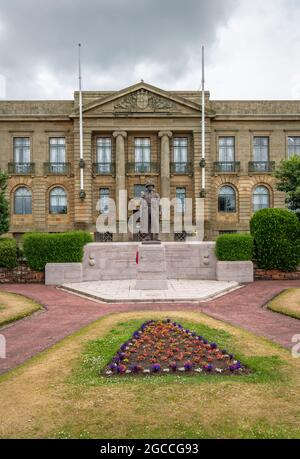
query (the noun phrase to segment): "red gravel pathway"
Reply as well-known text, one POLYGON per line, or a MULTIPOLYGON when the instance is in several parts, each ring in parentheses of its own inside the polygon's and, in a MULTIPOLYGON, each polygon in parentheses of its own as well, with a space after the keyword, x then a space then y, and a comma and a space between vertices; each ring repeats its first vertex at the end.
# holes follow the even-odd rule
POLYGON ((287 287, 300 287, 300 280, 295 281, 264 281, 256 282, 226 295, 206 303, 169 304, 155 303, 115 304, 97 303, 84 298, 61 291, 53 287, 35 284, 17 284, 0 286, 0 290, 22 294, 31 298, 44 306, 46 311, 34 315, 9 326, 0 329, 0 333, 6 337, 7 359, 0 359, 0 374, 11 369, 86 325, 109 313, 117 312, 138 311, 150 309, 155 310, 189 310, 201 312, 221 320, 244 328, 258 335, 264 336, 287 348, 292 346, 291 340, 293 335, 300 334, 300 321, 265 310, 262 306, 287 287))

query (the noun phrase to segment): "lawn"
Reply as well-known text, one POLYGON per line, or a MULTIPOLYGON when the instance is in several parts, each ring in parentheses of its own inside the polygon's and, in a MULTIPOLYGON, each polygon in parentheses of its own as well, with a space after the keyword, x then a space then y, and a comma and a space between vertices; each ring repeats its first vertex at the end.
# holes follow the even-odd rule
POLYGON ((270 310, 286 315, 290 316, 297 319, 300 319, 300 289, 295 288, 291 288, 286 290, 274 298, 267 306, 270 310))
POLYGON ((37 311, 41 309, 41 306, 29 299, 21 295, 14 294, 0 291, 0 327, 6 325, 10 323, 28 316, 37 311))
POLYGON ((290 352, 264 339, 201 314, 189 312, 174 312, 170 314, 146 311, 110 315, 88 326, 9 373, 0 377, 0 438, 7 438, 300 438, 300 360, 292 358, 290 352), (234 353, 252 372, 246 375, 181 375, 105 377, 99 374, 120 347, 142 323, 150 319, 162 319, 168 317, 180 323, 234 353))

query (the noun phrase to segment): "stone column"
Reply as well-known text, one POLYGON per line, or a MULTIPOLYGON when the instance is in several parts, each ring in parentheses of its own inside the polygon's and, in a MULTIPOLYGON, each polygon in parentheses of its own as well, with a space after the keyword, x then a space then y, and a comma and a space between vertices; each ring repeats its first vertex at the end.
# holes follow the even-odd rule
POLYGON ((172 131, 162 131, 158 134, 161 139, 161 198, 170 198, 170 139, 172 136, 172 131))
MULTIPOLYGON (((127 131, 113 131, 113 137, 116 138, 116 195, 117 217, 118 222, 119 220, 119 190, 126 190, 126 182, 125 159, 125 140, 127 136, 127 131)), ((126 204, 127 207, 127 201, 126 204)))

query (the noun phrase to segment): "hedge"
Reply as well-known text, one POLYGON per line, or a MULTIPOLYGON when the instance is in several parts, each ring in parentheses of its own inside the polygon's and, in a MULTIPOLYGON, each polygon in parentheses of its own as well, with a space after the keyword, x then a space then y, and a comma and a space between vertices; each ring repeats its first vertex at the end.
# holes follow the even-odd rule
POLYGON ((263 209, 255 213, 250 222, 250 230, 254 238, 255 254, 259 268, 266 269, 278 269, 287 272, 295 271, 297 266, 300 262, 300 225, 296 214, 285 209, 278 209, 263 209))
POLYGON ((92 242, 92 237, 89 232, 79 231, 72 232, 51 234, 47 233, 28 233, 22 237, 24 255, 30 268, 37 271, 43 271, 47 263, 81 262, 83 257, 83 248, 86 243, 92 242))
POLYGON ((0 267, 13 268, 17 266, 17 245, 15 240, 14 239, 6 238, 0 238, 0 267))
POLYGON ((219 261, 251 261, 253 256, 253 237, 249 234, 225 234, 220 236, 219 236, 216 242, 216 255, 219 261))

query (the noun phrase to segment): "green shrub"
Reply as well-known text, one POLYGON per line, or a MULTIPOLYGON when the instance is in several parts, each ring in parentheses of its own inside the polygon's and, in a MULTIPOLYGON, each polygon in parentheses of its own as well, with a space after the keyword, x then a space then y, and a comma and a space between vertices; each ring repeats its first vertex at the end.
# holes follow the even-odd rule
POLYGON ((47 233, 28 233, 22 237, 24 255, 27 260, 29 267, 38 271, 43 271, 47 263, 80 262, 82 261, 83 255, 83 248, 85 244, 92 241, 92 237, 89 232, 79 231, 72 232, 51 234, 47 233))
POLYGON ((262 209, 254 214, 251 220, 250 225, 251 234, 254 236, 255 254, 259 267, 263 269, 277 269, 288 272, 295 270, 300 261, 300 226, 298 218, 293 212, 283 209, 262 209))
POLYGON ((251 261, 253 254, 253 237, 249 234, 226 234, 219 236, 216 242, 216 255, 219 261, 251 261))
POLYGON ((1 238, 0 241, 0 267, 13 268, 17 266, 17 245, 15 240, 14 239, 6 238, 1 238))

